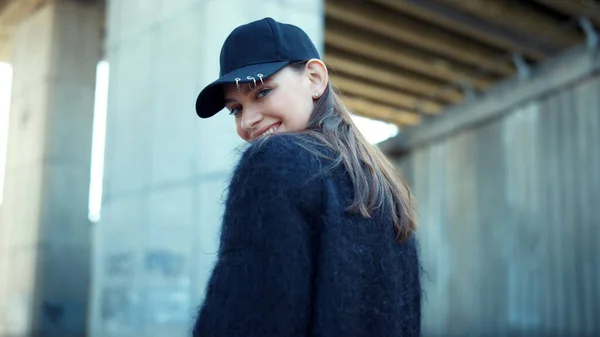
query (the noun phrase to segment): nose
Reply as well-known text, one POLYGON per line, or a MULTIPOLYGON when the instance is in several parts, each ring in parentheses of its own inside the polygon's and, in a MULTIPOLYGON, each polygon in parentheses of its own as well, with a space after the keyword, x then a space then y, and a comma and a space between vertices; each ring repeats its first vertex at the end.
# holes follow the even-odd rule
POLYGON ((252 131, 255 127, 263 118, 262 114, 258 111, 255 109, 249 109, 245 108, 242 114, 242 120, 241 124, 243 129, 248 132, 252 131))

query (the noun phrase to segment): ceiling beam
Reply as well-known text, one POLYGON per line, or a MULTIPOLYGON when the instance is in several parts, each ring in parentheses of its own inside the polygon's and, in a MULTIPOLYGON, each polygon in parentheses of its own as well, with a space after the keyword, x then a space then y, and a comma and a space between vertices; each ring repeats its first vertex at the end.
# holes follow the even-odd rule
POLYGON ((342 93, 358 97, 363 97, 375 102, 383 103, 387 105, 409 110, 416 112, 422 112, 428 114, 437 114, 444 107, 436 102, 420 101, 418 97, 410 95, 404 93, 367 84, 365 82, 338 75, 339 76, 331 76, 331 80, 334 86, 338 88, 342 93))
POLYGON ((5 6, 10 2, 13 0, 0 0, 0 11, 2 11, 5 6))
POLYGON ((1 11, 11 2, 15 0, 0 0, 0 11, 1 11))
POLYGON ((455 60, 474 67, 479 67, 487 64, 487 70, 497 75, 508 76, 514 74, 513 66, 507 62, 492 62, 494 58, 498 56, 477 44, 467 41, 456 36, 430 26, 419 24, 406 19, 398 20, 397 16, 386 11, 373 9, 366 6, 361 6, 351 1, 328 0, 325 7, 327 16, 332 19, 391 39, 430 52, 455 60))
POLYGON ((476 89, 484 89, 490 86, 494 80, 486 76, 473 76, 470 69, 433 58, 429 55, 421 54, 417 54, 408 50, 402 50, 375 43, 367 38, 349 34, 346 32, 333 30, 331 26, 327 28, 325 34, 326 51, 328 45, 344 51, 365 57, 384 64, 389 64, 447 82, 458 85, 460 85, 465 81, 469 81, 476 89))
POLYGON ((35 10, 44 4, 48 0, 10 0, 3 6, 0 12, 0 25, 2 26, 11 28, 11 27, 20 22, 35 10))
POLYGON ((0 62, 9 62, 10 60, 11 48, 11 42, 12 36, 11 31, 7 28, 3 26, 0 26, 0 62))
POLYGON ((457 0, 435 0, 485 20, 487 20, 491 23, 507 29, 511 29, 521 34, 534 37, 539 41, 545 42, 544 45, 551 45, 558 49, 562 49, 578 43, 584 38, 570 29, 559 30, 559 22, 558 22, 538 12, 526 8, 516 1, 457 0))
MULTIPOLYGON (((399 73, 387 68, 373 64, 353 61, 342 54, 330 51, 325 53, 324 59, 329 68, 331 73, 335 74, 340 73, 350 75, 376 83, 401 90, 414 93, 424 97, 428 97, 436 92, 439 88, 439 83, 420 77, 403 73, 399 73)), ((442 100, 448 103, 458 103, 465 97, 462 93, 455 89, 438 93, 437 97, 431 97, 434 99, 442 100)))
POLYGON ((553 0, 535 0, 535 1, 562 13, 573 17, 588 17, 592 22, 598 26, 600 26, 600 4, 592 0, 571 0, 567 1, 553 0))
POLYGON ((532 46, 531 41, 522 36, 500 28, 484 20, 469 15, 448 6, 432 1, 385 0, 369 0, 372 2, 404 14, 409 15, 447 29, 451 30, 469 37, 473 39, 507 51, 513 51, 518 52, 534 60, 539 61, 544 59, 549 55, 549 51, 540 47, 532 46))
POLYGON ((23 20, 34 11, 44 4, 48 0, 0 0, 0 61, 6 62, 10 62, 12 32, 13 32, 15 26, 23 20))
POLYGON ((404 126, 415 125, 419 123, 421 119, 419 115, 384 105, 371 102, 367 100, 349 96, 342 96, 342 100, 347 108, 358 115, 391 123, 400 126, 404 126))

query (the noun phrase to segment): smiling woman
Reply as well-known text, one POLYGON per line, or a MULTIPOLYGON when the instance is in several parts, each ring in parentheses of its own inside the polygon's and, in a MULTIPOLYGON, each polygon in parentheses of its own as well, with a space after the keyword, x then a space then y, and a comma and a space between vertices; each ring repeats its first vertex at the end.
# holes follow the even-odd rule
POLYGON ((305 129, 311 115, 313 107, 313 100, 311 96, 317 97, 319 93, 323 91, 327 81, 327 71, 325 66, 320 60, 312 59, 310 61, 288 66, 276 73, 266 80, 258 82, 252 89, 244 90, 238 90, 235 84, 224 84, 225 100, 226 106, 235 117, 236 129, 239 136, 244 140, 249 141, 261 136, 276 133, 301 131, 305 129), (302 76, 304 71, 308 72, 306 76, 302 76))
POLYGON ((328 70, 308 36, 300 28, 265 18, 236 28, 225 41, 221 53, 221 77, 201 91, 196 102, 196 113, 203 118, 209 118, 224 108, 229 109, 238 134, 248 145, 234 171, 228 190, 221 232, 219 252, 194 329, 194 336, 303 336, 418 336, 420 331, 421 296, 420 269, 415 233, 417 225, 412 196, 405 182, 383 154, 366 140, 355 124, 352 116, 330 83, 328 70))
MULTIPOLYGON (((299 131, 304 129, 312 112, 312 100, 301 100, 301 98, 310 96, 310 92, 304 96, 296 94, 310 89, 300 81, 300 77, 291 71, 303 71, 305 66, 312 68, 314 77, 312 81, 323 81, 327 79, 321 76, 327 76, 327 71, 325 65, 317 60, 312 60, 309 64, 302 62, 283 69, 265 80, 261 80, 253 86, 244 86, 238 91, 238 85, 232 84, 223 85, 225 93, 225 107, 229 110, 231 115, 236 116, 236 129, 239 136, 246 141, 265 135, 288 131, 299 131), (266 119, 266 126, 252 132, 253 125, 262 121, 262 119, 266 119), (279 88, 275 93, 283 99, 273 98, 271 95, 269 100, 264 99, 272 93, 274 88, 282 86, 285 88, 279 88), (241 109, 245 106, 245 113, 242 118, 241 109), (261 113, 252 113, 259 110, 261 113)), ((351 117, 359 130, 365 137, 369 143, 376 144, 397 134, 398 128, 394 125, 358 116, 351 117)), ((314 92, 313 96, 318 97, 318 92, 314 92)))

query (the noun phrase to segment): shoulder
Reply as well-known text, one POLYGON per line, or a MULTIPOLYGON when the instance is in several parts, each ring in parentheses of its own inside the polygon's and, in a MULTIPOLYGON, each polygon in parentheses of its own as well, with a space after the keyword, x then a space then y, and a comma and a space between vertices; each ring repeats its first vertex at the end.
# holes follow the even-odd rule
POLYGON ((309 174, 321 171, 332 159, 331 153, 317 140, 307 135, 281 134, 279 135, 274 135, 251 144, 244 151, 239 162, 238 169, 246 171, 260 170, 263 174, 267 174, 274 178, 281 176, 286 178, 293 177, 304 177, 309 174))
POLYGON ((323 181, 327 172, 327 162, 330 162, 322 145, 318 144, 316 140, 303 136, 282 134, 273 136, 255 143, 249 144, 242 154, 239 162, 233 173, 229 188, 231 201, 246 196, 251 197, 253 201, 260 200, 271 200, 279 197, 282 204, 285 200, 292 201, 304 207, 318 207, 319 200, 323 189, 323 181))

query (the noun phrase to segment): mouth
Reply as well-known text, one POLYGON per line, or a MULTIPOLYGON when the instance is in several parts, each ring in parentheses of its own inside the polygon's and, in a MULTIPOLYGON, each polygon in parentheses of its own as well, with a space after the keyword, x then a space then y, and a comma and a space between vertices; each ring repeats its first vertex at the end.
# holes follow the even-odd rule
POLYGON ((272 125, 265 128, 256 133, 253 138, 257 138, 263 136, 268 136, 273 134, 276 133, 276 132, 281 125, 281 122, 277 122, 279 123, 272 124, 272 125))

